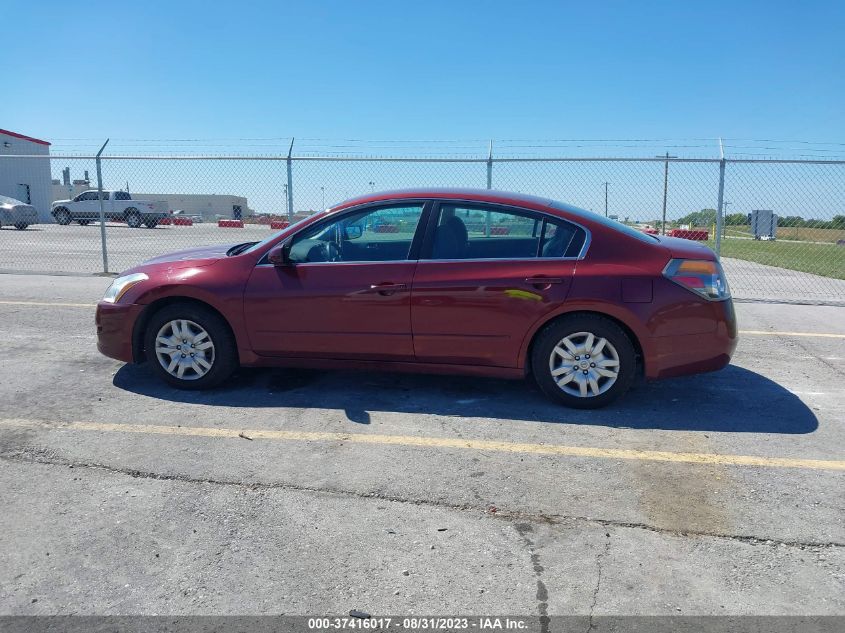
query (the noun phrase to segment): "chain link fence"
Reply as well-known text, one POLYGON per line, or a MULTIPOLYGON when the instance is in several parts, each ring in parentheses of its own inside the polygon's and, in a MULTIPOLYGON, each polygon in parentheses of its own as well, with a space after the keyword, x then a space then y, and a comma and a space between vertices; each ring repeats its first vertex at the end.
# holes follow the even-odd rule
POLYGON ((118 272, 161 253, 205 245, 259 240, 271 234, 278 222, 295 220, 347 198, 372 191, 418 187, 484 187, 546 196, 579 206, 649 231, 684 232, 695 229, 721 257, 736 299, 816 303, 845 303, 845 161, 653 158, 369 158, 306 156, 245 157, 131 156, 0 156, 0 195, 32 203, 40 218, 24 229, 15 229, 14 208, 0 207, 0 271, 87 273, 118 272), (102 227, 98 192, 99 184, 104 192, 102 227), (776 214, 776 226, 759 222, 776 214))

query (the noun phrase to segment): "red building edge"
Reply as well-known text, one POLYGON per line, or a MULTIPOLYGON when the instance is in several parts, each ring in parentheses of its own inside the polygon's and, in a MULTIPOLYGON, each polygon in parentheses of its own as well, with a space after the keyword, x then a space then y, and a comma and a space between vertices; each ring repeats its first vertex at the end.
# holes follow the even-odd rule
POLYGON ((47 146, 51 146, 51 143, 47 141, 28 136, 7 130, 3 129, 0 129, 0 134, 1 134, 28 141, 47 146))

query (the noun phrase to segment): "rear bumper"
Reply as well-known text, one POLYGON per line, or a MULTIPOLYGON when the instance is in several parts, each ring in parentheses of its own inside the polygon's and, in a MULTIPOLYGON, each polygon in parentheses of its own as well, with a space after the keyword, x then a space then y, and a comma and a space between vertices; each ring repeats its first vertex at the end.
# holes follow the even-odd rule
POLYGON ((20 223, 30 225, 38 223, 38 212, 34 209, 25 209, 17 208, 11 211, 4 210, 0 211, 0 224, 5 225, 14 225, 20 223))
POLYGON ((732 300, 712 303, 716 317, 715 329, 711 332, 657 337, 652 338, 652 357, 646 361, 646 378, 651 379, 665 378, 716 371, 723 368, 729 364, 738 342, 737 325, 732 300))
POLYGON ((138 316, 145 306, 132 304, 116 304, 104 302, 98 302, 95 318, 98 339, 97 346, 100 353, 114 359, 129 363, 134 361, 132 338, 135 323, 138 316))

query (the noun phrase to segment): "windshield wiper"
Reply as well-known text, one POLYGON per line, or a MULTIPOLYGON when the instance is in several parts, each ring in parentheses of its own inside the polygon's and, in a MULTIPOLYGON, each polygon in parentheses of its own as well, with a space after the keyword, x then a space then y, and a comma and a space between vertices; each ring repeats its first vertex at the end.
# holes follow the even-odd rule
POLYGON ((258 243, 259 242, 247 242, 231 247, 227 252, 227 256, 234 256, 239 254, 258 243))

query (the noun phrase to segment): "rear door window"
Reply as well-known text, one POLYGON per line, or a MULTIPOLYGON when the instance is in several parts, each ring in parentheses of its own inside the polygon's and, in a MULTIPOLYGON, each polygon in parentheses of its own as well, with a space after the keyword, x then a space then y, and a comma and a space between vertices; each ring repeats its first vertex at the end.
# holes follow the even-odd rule
POLYGON ((439 260, 482 259, 517 259, 577 257, 584 242, 584 230, 570 223, 530 211, 477 205, 441 204, 432 242, 429 259, 439 260))

